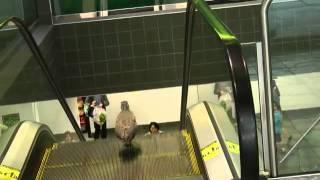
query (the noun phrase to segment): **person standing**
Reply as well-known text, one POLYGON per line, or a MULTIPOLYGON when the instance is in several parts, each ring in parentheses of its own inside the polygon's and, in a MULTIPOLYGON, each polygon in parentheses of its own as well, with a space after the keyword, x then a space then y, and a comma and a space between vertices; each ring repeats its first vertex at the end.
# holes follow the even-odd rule
POLYGON ((101 122, 98 117, 95 117, 96 113, 94 113, 94 110, 97 108, 99 112, 102 111, 100 108, 104 109, 104 113, 106 114, 106 108, 109 104, 109 99, 108 101, 107 95, 103 94, 98 94, 100 95, 89 96, 86 98, 85 103, 87 105, 86 112, 87 116, 93 123, 94 129, 95 127, 94 139, 97 139, 101 136, 103 139, 107 137, 107 124, 106 120, 105 123, 101 123, 101 122))
POLYGON ((274 103, 274 122, 275 132, 276 138, 276 142, 279 143, 282 141, 281 134, 282 136, 282 114, 280 110, 280 106, 279 108, 278 104, 274 103))
POLYGON ((272 80, 271 84, 272 94, 272 98, 273 102, 277 104, 280 109, 279 108, 280 112, 282 110, 280 102, 280 92, 277 85, 275 80, 272 80))
POLYGON ((214 87, 214 94, 216 94, 218 98, 218 101, 220 104, 226 111, 229 117, 233 124, 236 124, 236 114, 234 98, 232 89, 232 85, 230 81, 226 81, 224 82, 217 82, 214 87))
POLYGON ((100 136, 101 134, 101 138, 105 139, 107 134, 106 132, 107 116, 105 108, 103 108, 103 104, 101 103, 95 107, 93 111, 93 118, 95 130, 94 137, 94 139, 98 139, 100 136))

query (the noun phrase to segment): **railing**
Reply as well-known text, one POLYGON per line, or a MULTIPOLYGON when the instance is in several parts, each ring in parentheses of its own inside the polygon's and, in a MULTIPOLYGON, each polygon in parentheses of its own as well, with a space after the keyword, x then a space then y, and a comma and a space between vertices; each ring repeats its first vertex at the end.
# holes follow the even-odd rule
MULTIPOLYGON (((288 41, 292 42, 296 41, 299 43, 298 37, 308 37, 305 43, 310 43, 310 49, 318 49, 310 42, 316 35, 311 33, 309 27, 318 25, 316 20, 317 14, 307 15, 310 13, 319 12, 318 7, 318 1, 314 1, 314 4, 309 4, 303 1, 286 1, 264 0, 262 2, 261 14, 262 34, 263 66, 264 81, 261 83, 264 88, 265 93, 263 97, 265 104, 264 111, 266 112, 265 119, 267 120, 268 142, 269 149, 268 150, 269 157, 265 159, 265 170, 270 172, 270 177, 276 177, 290 174, 294 174, 309 173, 314 171, 314 169, 302 167, 299 170, 291 167, 286 167, 286 163, 293 164, 288 157, 292 156, 295 152, 299 152, 299 146, 303 144, 302 142, 315 128, 319 124, 320 119, 317 111, 316 119, 315 119, 294 144, 291 148, 287 147, 283 148, 281 143, 276 142, 275 133, 275 128, 277 124, 275 123, 273 97, 274 95, 272 91, 272 81, 277 77, 296 77, 303 73, 301 72, 297 72, 302 70, 302 66, 297 66, 296 71, 291 71, 289 76, 281 70, 281 75, 278 75, 276 71, 271 72, 276 69, 276 58, 280 54, 287 59, 293 55, 297 56, 303 52, 303 58, 299 58, 299 63, 303 64, 303 59, 307 59, 311 57, 317 57, 316 55, 300 47, 297 48, 299 52, 290 52, 292 48, 286 45, 284 41, 288 41), (291 20, 295 22, 295 26, 284 24, 278 25, 275 18, 276 13, 285 12, 287 13, 287 18, 280 16, 282 22, 286 22, 291 20), (283 49, 290 49, 279 53, 275 45, 275 41, 283 42, 283 49), (295 14, 291 14, 290 10, 296 9, 294 8, 299 8, 304 9, 295 14), (286 149, 286 148, 290 149, 283 156, 280 152, 286 149), (282 35, 277 32, 282 31, 280 27, 286 27, 282 35)), ((281 105, 284 106, 288 105, 291 98, 286 94, 281 96, 287 96, 286 101, 281 101, 281 105)), ((293 89, 290 82, 286 81, 289 86, 283 88, 284 90, 293 89)), ((301 108, 306 108, 306 102, 310 99, 303 99, 304 103, 301 108)), ((303 158, 299 157, 296 161, 300 163, 303 158)), ((280 110, 283 111, 292 109, 287 107, 280 110)), ((313 31, 319 33, 318 28, 314 28, 313 31)), ((308 167, 311 160, 307 159, 306 160, 308 167)), ((291 145, 290 140, 288 140, 286 146, 291 145)), ((308 122, 303 122, 303 129, 308 122)), ((299 105, 294 108, 297 111, 302 109, 298 109, 299 105)), ((313 68, 312 73, 318 73, 313 68)), ((296 89, 301 88, 298 86, 293 86, 296 89)), ((300 87, 305 87, 308 85, 304 84, 300 87)), ((310 73, 304 71, 304 75, 310 73)), ((307 147, 307 149, 311 149, 311 147, 307 147)), ((289 179, 293 177, 285 177, 289 179)), ((312 158, 317 160, 317 157, 312 158)), ((317 166, 317 161, 314 166, 317 166)), ((318 98, 315 96, 311 98, 318 98)), ((293 99, 297 98, 293 96, 293 99)), ((282 121, 286 119, 284 117, 282 121)), ((300 132, 301 125, 299 129, 300 132)), ((294 131, 289 133, 294 133, 294 131)))
POLYGON ((76 133, 81 141, 85 141, 85 139, 68 105, 61 90, 59 88, 53 77, 39 48, 33 37, 28 29, 22 20, 16 17, 11 17, 4 20, 0 23, 0 29, 2 29, 10 23, 13 23, 18 29, 21 34, 28 45, 41 69, 49 83, 51 87, 58 99, 58 100, 66 114, 71 124, 75 130, 76 133))
POLYGON ((190 81, 191 57, 191 46, 192 34, 195 10, 197 9, 216 35, 223 45, 226 54, 228 66, 232 81, 238 127, 240 149, 241 179, 259 179, 259 158, 257 141, 256 122, 250 81, 248 71, 245 60, 243 59, 241 51, 241 45, 235 36, 213 12, 204 0, 189 0, 187 6, 186 21, 186 25, 184 53, 184 65, 182 94, 181 107, 181 112, 180 116, 181 120, 181 129, 185 127, 186 123, 185 119, 186 114, 188 90, 188 85, 190 81))

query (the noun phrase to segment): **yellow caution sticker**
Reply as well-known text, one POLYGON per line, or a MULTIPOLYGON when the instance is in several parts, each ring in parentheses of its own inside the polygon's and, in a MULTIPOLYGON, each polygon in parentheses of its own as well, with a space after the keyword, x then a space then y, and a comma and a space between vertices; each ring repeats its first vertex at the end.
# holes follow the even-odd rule
POLYGON ((236 154, 240 154, 240 152, 239 145, 230 141, 226 141, 226 144, 229 152, 232 153, 236 154))
POLYGON ((19 176, 20 172, 20 171, 14 168, 9 167, 4 165, 0 165, 0 179, 3 180, 17 180, 19 176))
POLYGON ((214 142, 201 149, 202 158, 206 161, 213 158, 218 155, 221 151, 221 149, 219 143, 216 141, 214 141, 214 142))

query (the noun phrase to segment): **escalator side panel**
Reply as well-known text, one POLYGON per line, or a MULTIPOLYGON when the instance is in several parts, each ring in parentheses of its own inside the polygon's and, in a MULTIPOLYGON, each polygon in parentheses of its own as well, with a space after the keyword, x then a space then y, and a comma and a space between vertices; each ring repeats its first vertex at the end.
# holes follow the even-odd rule
POLYGON ((20 173, 19 175, 19 179, 34 179, 35 177, 41 162, 42 156, 44 152, 47 147, 51 146, 54 141, 53 134, 48 128, 48 127, 42 124, 30 121, 25 121, 21 123, 20 127, 16 133, 0 165, 6 166, 12 168, 16 170, 20 173))
POLYGON ((24 122, 20 127, 5 156, 1 164, 10 167, 14 168, 21 171, 25 162, 28 157, 29 149, 30 149, 32 145, 36 135, 41 125, 37 123, 31 122, 24 122), (23 151, 21 150, 24 149, 23 151))
POLYGON ((205 106, 202 102, 189 108, 189 113, 193 124, 196 137, 197 137, 204 161, 205 166, 208 175, 210 179, 233 179, 233 176, 225 156, 222 150, 221 145, 219 141, 212 123, 205 106))
POLYGON ((218 127, 224 141, 228 147, 227 148, 228 153, 236 170, 238 175, 240 175, 241 170, 240 161, 240 156, 239 143, 238 134, 234 126, 230 120, 224 108, 220 106, 207 102, 204 102, 207 104, 215 119, 214 119, 218 127))
POLYGON ((194 153, 197 161, 197 163, 199 167, 200 173, 202 176, 204 180, 208 180, 209 178, 205 167, 204 160, 202 158, 201 151, 199 145, 199 143, 196 136, 194 131, 194 127, 190 116, 189 112, 187 112, 186 123, 186 128, 189 133, 191 137, 192 143, 194 149, 194 153))
POLYGON ((55 141, 52 135, 47 131, 42 131, 36 139, 33 146, 34 147, 32 151, 30 153, 29 159, 25 165, 23 169, 25 169, 21 175, 20 175, 22 179, 36 179, 37 174, 38 170, 40 167, 42 160, 47 148, 52 146, 52 145, 55 141))

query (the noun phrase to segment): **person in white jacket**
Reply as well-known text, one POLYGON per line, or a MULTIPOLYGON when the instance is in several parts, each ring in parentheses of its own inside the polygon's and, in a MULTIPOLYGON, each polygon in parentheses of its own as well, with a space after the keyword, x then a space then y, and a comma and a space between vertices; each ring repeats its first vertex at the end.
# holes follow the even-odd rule
POLYGON ((135 136, 137 125, 136 118, 133 112, 129 109, 129 105, 127 101, 122 101, 121 104, 121 111, 118 115, 116 120, 115 131, 116 136, 125 143, 126 146, 131 146, 131 142, 135 136))
POLYGON ((99 138, 101 134, 101 138, 105 139, 107 134, 106 123, 107 125, 107 116, 105 108, 104 108, 102 103, 100 103, 100 104, 94 107, 93 114, 93 120, 95 129, 94 138, 95 139, 99 139, 99 138))

